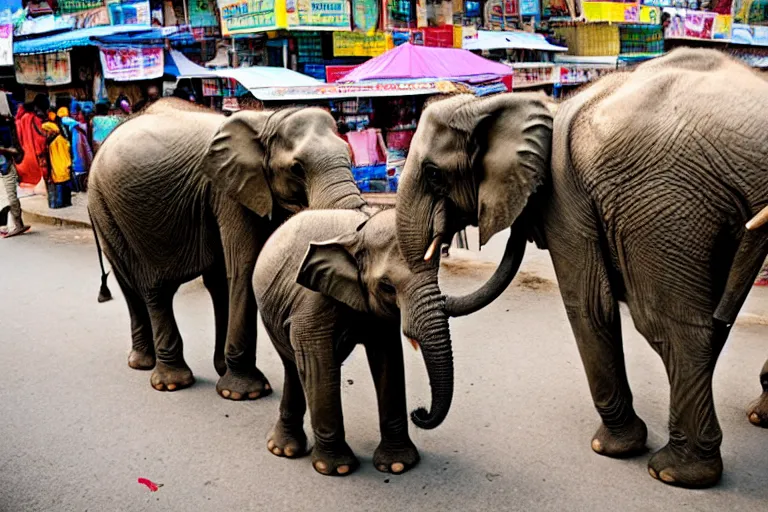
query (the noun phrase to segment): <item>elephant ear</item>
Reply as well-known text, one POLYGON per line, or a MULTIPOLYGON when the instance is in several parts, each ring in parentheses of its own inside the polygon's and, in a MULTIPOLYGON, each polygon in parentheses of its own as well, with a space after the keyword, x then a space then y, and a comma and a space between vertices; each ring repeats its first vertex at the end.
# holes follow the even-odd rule
POLYGON ((472 102, 460 108, 453 116, 451 126, 470 135, 470 143, 476 147, 472 162, 478 182, 478 222, 481 247, 486 244, 493 235, 511 226, 524 209, 530 196, 544 183, 549 174, 553 117, 547 100, 536 94, 519 94, 511 93, 472 102))
POLYGON ((305 287, 341 302, 358 311, 369 311, 365 293, 360 283, 357 261, 348 249, 354 241, 354 235, 347 235, 339 238, 323 242, 311 242, 300 266, 296 282, 305 287))
POLYGON ((243 111, 230 116, 221 126, 212 140, 208 154, 208 165, 204 168, 214 184, 232 198, 264 218, 271 215, 273 204, 272 194, 267 177, 266 156, 264 145, 264 133, 268 117, 265 113, 243 111))

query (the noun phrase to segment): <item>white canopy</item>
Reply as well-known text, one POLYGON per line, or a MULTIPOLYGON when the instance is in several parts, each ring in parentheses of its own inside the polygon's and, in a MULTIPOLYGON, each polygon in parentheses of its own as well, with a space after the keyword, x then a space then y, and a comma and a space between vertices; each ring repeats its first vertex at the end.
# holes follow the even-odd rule
POLYGON ((563 52, 567 51, 567 47, 558 46, 550 44, 541 34, 531 33, 520 31, 498 31, 478 30, 475 37, 467 38, 463 39, 462 47, 466 50, 518 49, 533 50, 555 52, 563 52))

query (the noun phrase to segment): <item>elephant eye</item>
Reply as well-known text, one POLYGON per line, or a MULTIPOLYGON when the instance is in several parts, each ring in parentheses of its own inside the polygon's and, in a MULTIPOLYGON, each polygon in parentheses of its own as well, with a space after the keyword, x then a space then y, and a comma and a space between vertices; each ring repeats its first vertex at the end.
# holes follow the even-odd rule
POLYGON ((437 185, 441 183, 441 173, 439 168, 435 165, 431 163, 427 163, 425 166, 426 177, 432 185, 437 185))
POLYGON ((382 279, 379 283, 379 289, 380 289, 382 293, 389 295, 394 295, 396 294, 396 290, 394 286, 387 280, 386 279, 382 279))
POLYGON ((301 163, 295 162, 291 167, 291 172, 294 176, 299 177, 304 177, 304 169, 301 163))

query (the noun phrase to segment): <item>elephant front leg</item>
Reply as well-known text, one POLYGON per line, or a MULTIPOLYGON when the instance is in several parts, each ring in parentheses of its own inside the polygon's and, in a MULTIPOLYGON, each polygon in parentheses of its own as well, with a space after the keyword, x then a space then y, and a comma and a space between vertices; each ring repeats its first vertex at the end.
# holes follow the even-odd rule
POLYGON ((398 328, 385 330, 391 331, 389 336, 383 336, 366 344, 366 352, 377 395, 380 423, 381 441, 374 454, 373 463, 379 471, 397 474, 409 470, 419 462, 419 454, 408 433, 408 417, 406 407, 405 381, 402 345, 398 328))
POLYGON ((287 357, 281 354, 281 358, 285 369, 283 394, 280 406, 279 418, 267 440, 267 447, 270 452, 279 457, 284 456, 290 458, 299 457, 305 454, 307 449, 307 438, 303 427, 306 404, 304 393, 296 364, 287 357))
POLYGON ((750 422, 757 426, 768 428, 768 361, 766 361, 761 372, 760 381, 762 388, 762 394, 754 404, 750 408, 747 414, 750 422))
POLYGON ((692 488, 701 488, 713 486, 721 479, 723 468, 720 450, 722 434, 715 412, 712 388, 712 380, 716 362, 730 329, 724 325, 717 325, 713 332, 707 329, 700 328, 686 339, 677 338, 679 332, 690 331, 691 327, 679 325, 665 329, 671 339, 652 344, 664 361, 670 383, 670 413, 669 424, 670 436, 668 444, 652 456, 648 464, 650 476, 669 484, 692 488))
POLYGON ((184 360, 182 339, 175 320, 172 307, 173 297, 179 286, 169 286, 151 294, 146 302, 152 326, 155 343, 155 350, 157 362, 150 378, 151 386, 160 391, 173 391, 191 386, 195 381, 192 372, 184 360))
POLYGON ((218 381, 216 387, 217 391, 222 397, 233 400, 252 399, 268 396, 272 391, 269 382, 255 364, 256 354, 257 322, 257 305, 250 281, 254 266, 250 266, 250 272, 246 269, 239 271, 229 279, 229 313, 227 339, 225 352, 226 372, 218 381))

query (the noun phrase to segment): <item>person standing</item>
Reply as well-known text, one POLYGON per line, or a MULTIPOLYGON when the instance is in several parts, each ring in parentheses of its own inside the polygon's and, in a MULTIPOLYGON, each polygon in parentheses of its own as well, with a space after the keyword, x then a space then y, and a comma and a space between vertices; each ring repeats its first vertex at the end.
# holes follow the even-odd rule
POLYGON ((7 95, 0 91, 0 178, 3 183, 3 191, 0 191, 0 236, 5 238, 23 234, 31 228, 23 223, 21 207, 17 194, 18 175, 15 167, 16 161, 21 157, 15 132, 15 126, 7 95), (9 213, 13 223, 13 228, 8 231, 8 223, 9 213))

